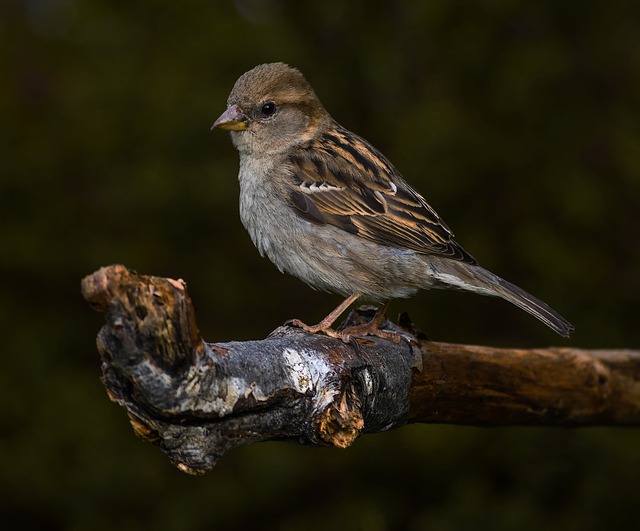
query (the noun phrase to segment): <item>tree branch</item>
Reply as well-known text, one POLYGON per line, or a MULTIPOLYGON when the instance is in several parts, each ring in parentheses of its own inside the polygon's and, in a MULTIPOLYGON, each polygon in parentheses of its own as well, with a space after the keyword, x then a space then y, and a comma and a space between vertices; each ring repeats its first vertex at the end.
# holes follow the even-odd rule
MULTIPOLYGON (((105 267, 82 280, 82 294, 95 309, 105 313, 106 323, 98 334, 97 345, 102 362, 103 382, 111 399, 125 408, 137 435, 160 446, 176 466, 188 473, 204 473, 227 451, 238 446, 266 440, 289 440, 308 445, 349 446, 360 434, 379 432, 414 421, 479 425, 548 425, 565 426, 607 424, 640 425, 640 352, 628 350, 532 349, 509 349, 436 343, 422 339, 405 317, 398 326, 386 321, 385 328, 403 333, 409 340, 396 343, 376 338, 360 340, 356 346, 321 335, 312 335, 293 327, 279 327, 265 340, 206 344, 198 332, 193 307, 183 281, 140 275, 120 265, 105 267)), ((367 318, 367 307, 351 313, 349 325, 367 318)))

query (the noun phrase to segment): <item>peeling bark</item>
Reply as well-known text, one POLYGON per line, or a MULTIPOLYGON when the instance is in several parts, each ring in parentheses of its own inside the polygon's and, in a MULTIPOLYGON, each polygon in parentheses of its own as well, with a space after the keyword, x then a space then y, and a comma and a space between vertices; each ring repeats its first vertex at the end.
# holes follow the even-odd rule
MULTIPOLYGON (((82 292, 86 300, 105 316, 106 323, 98 334, 97 345, 102 362, 102 379, 110 398, 125 408, 136 435, 161 447, 175 465, 185 472, 197 474, 210 470, 224 453, 235 447, 265 440, 290 440, 302 444, 347 447, 361 434, 379 432, 411 422, 439 422, 480 425, 534 424, 551 425, 640 424, 640 352, 627 350, 588 351, 576 349, 506 349, 437 343, 423 340, 407 321, 396 325, 387 321, 383 326, 408 338, 397 343, 377 338, 359 340, 356 347, 325 336, 309 334, 293 327, 280 327, 264 340, 222 343, 205 343, 198 332, 193 307, 183 281, 140 275, 120 265, 105 267, 82 280, 82 292)), ((347 325, 367 318, 367 308, 352 312, 347 325)))

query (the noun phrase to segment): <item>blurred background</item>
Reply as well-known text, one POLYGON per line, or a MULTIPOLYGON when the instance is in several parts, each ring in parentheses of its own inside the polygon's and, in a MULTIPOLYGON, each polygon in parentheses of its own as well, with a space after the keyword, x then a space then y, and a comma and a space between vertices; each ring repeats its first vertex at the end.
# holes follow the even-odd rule
POLYGON ((339 302, 338 296, 316 293, 258 256, 238 217, 237 155, 226 133, 210 131, 237 76, 261 62, 283 61, 302 69, 333 117, 380 148, 453 228, 460 243, 488 268, 539 296, 573 322, 577 333, 565 341, 531 317, 502 301, 452 292, 427 292, 392 304, 390 317, 404 310, 435 340, 505 346, 638 347, 640 279, 640 9, 636 1, 551 1, 323 1, 261 0, 209 1, 3 0, 0 6, 0 314, 2 365, 0 372, 0 526, 4 529, 91 530, 343 529, 364 530, 557 530, 640 529, 640 430, 615 428, 562 429, 520 428, 495 429, 418 425, 362 438, 347 450, 303 448, 283 443, 265 443, 230 453, 206 477, 188 477, 172 467, 159 449, 135 439, 124 412, 109 401, 101 384, 95 337, 103 321, 79 296, 80 279, 103 265, 121 263, 140 272, 186 279, 207 341, 260 338, 290 317, 315 323, 339 302))

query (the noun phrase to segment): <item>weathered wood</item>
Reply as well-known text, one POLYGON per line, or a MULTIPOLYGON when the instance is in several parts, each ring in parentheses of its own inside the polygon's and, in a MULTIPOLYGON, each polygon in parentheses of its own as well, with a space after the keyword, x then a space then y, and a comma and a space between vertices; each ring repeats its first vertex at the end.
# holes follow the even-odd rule
POLYGON ((587 350, 572 348, 518 349, 436 343, 422 343, 423 371, 414 373, 410 391, 410 422, 433 422, 488 426, 499 425, 554 425, 558 426, 597 425, 640 425, 640 352, 629 350, 587 350))
MULTIPOLYGON (((111 399, 125 407, 137 435, 160 446, 181 470, 191 473, 207 472, 226 451, 239 446, 266 440, 292 440, 302 444, 346 447, 362 433, 378 432, 410 422, 441 422, 481 425, 530 424, 553 425, 640 424, 640 351, 589 351, 573 349, 505 349, 436 343, 419 339, 408 323, 401 328, 386 321, 384 326, 408 338, 397 343, 379 338, 360 340, 355 346, 321 335, 311 335, 293 327, 280 327, 265 340, 211 344, 203 341, 198 331, 193 308, 183 281, 140 275, 121 266, 108 266, 82 280, 82 294, 97 310, 105 313, 106 324, 98 334, 97 344, 102 362, 103 381, 111 399)), ((366 317, 367 308, 349 316, 353 322, 366 317)))

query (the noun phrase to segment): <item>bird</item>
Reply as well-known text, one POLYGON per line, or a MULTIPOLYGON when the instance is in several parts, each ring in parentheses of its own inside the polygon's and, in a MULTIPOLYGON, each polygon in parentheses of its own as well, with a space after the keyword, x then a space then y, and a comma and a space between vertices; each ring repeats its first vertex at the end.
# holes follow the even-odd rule
POLYGON ((229 130, 232 142, 239 153, 240 218, 260 254, 269 258, 280 271, 293 275, 315 289, 343 295, 344 301, 316 325, 309 325, 298 319, 290 320, 290 324, 312 333, 321 333, 350 342, 354 337, 375 336, 396 339, 393 333, 380 328, 391 299, 410 297, 420 290, 434 288, 453 289, 502 298, 532 315, 563 337, 569 337, 574 327, 545 303, 486 269, 454 239, 453 232, 417 190, 410 185, 390 161, 366 140, 342 126, 325 109, 309 83, 299 70, 281 62, 258 65, 238 78, 229 95, 226 109, 213 124, 212 129, 229 130), (332 326, 341 314, 359 298, 380 305, 370 322, 336 330, 332 326))

